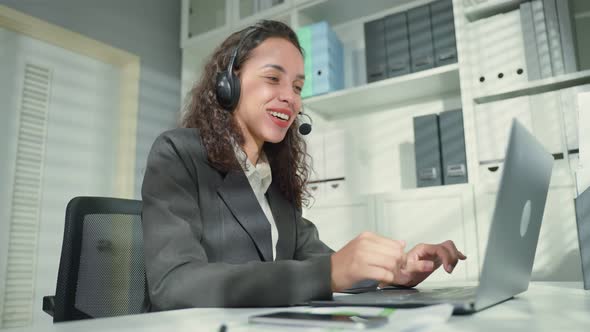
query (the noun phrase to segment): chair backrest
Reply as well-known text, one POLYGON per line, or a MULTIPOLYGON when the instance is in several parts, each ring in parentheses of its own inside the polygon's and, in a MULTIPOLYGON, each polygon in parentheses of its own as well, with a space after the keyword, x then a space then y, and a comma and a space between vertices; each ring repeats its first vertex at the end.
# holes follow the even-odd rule
POLYGON ((148 298, 146 292, 143 253, 143 238, 141 222, 142 201, 100 197, 75 197, 68 204, 66 209, 65 226, 55 297, 54 322, 92 318, 107 317, 145 312, 148 305, 148 298))

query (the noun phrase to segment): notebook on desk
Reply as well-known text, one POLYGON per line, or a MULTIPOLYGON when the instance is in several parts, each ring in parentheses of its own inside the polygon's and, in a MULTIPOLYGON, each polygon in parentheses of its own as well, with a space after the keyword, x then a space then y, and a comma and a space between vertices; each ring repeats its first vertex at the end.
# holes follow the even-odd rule
POLYGON ((458 314, 475 312, 507 300, 524 291, 528 288, 553 166, 553 157, 534 136, 529 133, 521 124, 513 120, 507 152, 492 220, 484 261, 478 286, 470 287, 452 287, 426 290, 395 288, 378 289, 358 294, 336 297, 330 301, 312 301, 311 306, 343 306, 415 307, 443 303, 451 303, 454 307, 454 313, 458 314))

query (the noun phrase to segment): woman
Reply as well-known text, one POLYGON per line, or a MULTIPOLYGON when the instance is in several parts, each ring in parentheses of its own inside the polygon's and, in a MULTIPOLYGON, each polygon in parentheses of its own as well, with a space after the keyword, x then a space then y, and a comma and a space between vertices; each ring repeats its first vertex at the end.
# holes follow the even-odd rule
POLYGON ((300 93, 305 80, 302 51, 294 32, 282 22, 262 21, 254 26, 231 35, 216 49, 206 65, 203 76, 191 92, 191 100, 180 128, 165 132, 156 139, 149 156, 142 189, 145 260, 149 295, 153 310, 209 306, 276 306, 302 303, 312 299, 329 299, 334 291, 344 290, 363 280, 374 280, 384 284, 415 286, 441 265, 450 273, 459 259, 466 259, 450 241, 437 245, 420 245, 404 254, 404 242, 364 232, 335 253, 320 241, 315 226, 301 216, 301 209, 306 200, 305 185, 308 173, 304 141, 298 132, 301 103, 300 93))

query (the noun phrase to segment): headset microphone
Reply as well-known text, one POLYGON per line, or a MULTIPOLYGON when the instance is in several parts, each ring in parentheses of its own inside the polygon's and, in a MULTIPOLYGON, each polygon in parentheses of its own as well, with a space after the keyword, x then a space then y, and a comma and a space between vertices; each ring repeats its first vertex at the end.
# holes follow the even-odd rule
POLYGON ((303 113, 299 113, 300 116, 304 116, 308 118, 310 122, 311 123, 302 123, 299 127, 299 133, 303 135, 308 135, 312 130, 312 122, 313 124, 312 118, 308 115, 303 113))

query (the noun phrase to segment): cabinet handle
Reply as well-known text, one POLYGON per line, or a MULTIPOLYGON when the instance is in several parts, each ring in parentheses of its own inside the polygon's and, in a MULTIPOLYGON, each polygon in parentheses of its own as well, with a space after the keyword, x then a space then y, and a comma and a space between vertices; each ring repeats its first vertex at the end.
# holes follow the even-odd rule
POLYGON ((339 187, 339 184, 337 183, 333 184, 331 184, 331 187, 335 189, 339 187))
POLYGON ((316 190, 318 189, 318 186, 311 186, 311 190, 315 191, 316 190))
POLYGON ((499 168, 499 166, 490 166, 492 167, 488 167, 488 170, 491 172, 496 172, 499 168))

